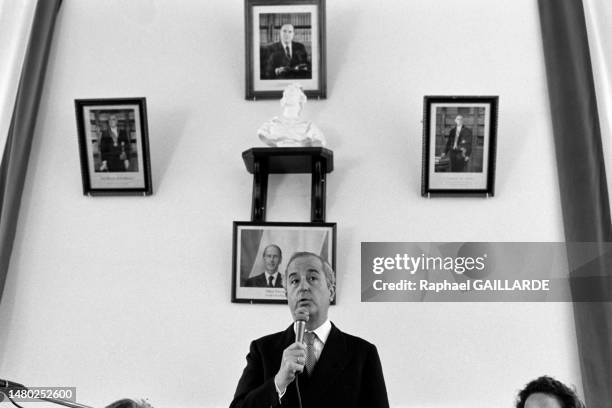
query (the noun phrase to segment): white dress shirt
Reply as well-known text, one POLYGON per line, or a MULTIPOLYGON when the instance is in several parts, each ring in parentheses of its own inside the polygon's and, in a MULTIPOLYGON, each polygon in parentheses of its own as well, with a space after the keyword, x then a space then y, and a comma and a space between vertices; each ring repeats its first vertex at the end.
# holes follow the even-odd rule
POLYGON ((116 127, 112 127, 110 128, 111 134, 111 136, 113 140, 114 146, 117 146, 118 132, 118 128, 116 127))
POLYGON ((287 44, 283 43, 282 42, 283 47, 283 51, 284 50, 286 54, 287 52, 287 46, 289 49, 289 53, 288 57, 291 58, 292 58, 292 46, 291 42, 287 44))
MULTIPOLYGON (((322 325, 312 331, 316 334, 315 339, 313 345, 316 358, 317 362, 320 357, 322 351, 331 330, 331 323, 328 318, 322 325)), ((294 331, 296 331, 296 327, 294 323, 294 331)))

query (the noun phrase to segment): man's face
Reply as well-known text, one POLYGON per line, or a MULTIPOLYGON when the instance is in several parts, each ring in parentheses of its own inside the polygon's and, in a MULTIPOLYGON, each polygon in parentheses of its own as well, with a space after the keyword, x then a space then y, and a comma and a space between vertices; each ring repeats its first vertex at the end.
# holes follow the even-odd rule
POLYGON ((294 35, 294 28, 291 24, 286 24, 281 27, 281 31, 280 33, 282 42, 286 44, 290 43, 293 39, 294 35))
POLYGON ((276 272, 281 261, 282 261, 282 257, 280 252, 277 247, 270 246, 272 247, 267 247, 264 251, 263 256, 264 262, 264 266, 267 272, 272 273, 276 272))
POLYGON ((333 290, 328 287, 326 276, 321 261, 316 257, 308 255, 294 259, 287 269, 287 294, 288 304, 295 320, 295 313, 297 308, 305 308, 309 314, 309 321, 308 327, 316 328, 326 320, 329 306, 333 295, 333 290))
POLYGON ((526 399, 524 407, 527 408, 562 408, 561 404, 557 398, 551 395, 543 393, 533 393, 526 399))
POLYGON ((109 118, 109 125, 112 127, 116 127, 117 125, 117 120, 116 116, 112 115, 109 118))
POLYGON ((459 115, 455 118, 456 125, 458 126, 462 126, 463 124, 463 116, 459 115))

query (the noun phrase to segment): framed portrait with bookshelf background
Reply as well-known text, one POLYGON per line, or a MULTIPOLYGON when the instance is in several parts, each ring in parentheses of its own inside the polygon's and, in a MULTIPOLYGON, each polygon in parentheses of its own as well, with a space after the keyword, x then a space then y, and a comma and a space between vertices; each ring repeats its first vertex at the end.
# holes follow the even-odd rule
POLYGON ((308 97, 326 98, 325 11, 325 0, 245 0, 246 99, 250 100, 276 98, 281 98, 283 89, 290 83, 299 83, 308 97))
POLYGON ((83 188, 83 195, 152 195, 152 189, 146 106, 146 98, 115 98, 111 99, 75 99, 75 106, 83 188))
POLYGON ((494 196, 495 174, 495 162, 497 139, 498 96, 424 96, 423 134, 423 171, 421 192, 423 196, 439 195, 494 196))

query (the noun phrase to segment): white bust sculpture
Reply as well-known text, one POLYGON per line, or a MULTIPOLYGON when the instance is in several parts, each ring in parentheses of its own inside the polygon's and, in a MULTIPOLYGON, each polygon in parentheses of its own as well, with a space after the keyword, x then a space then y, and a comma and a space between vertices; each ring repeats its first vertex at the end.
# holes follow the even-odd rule
POLYGON ((276 147, 301 147, 322 146, 326 146, 326 140, 323 134, 312 122, 303 120, 299 117, 307 99, 299 84, 295 83, 287 86, 283 92, 283 96, 280 102, 283 109, 282 116, 273 118, 265 123, 258 129, 257 134, 262 141, 269 146, 276 147))

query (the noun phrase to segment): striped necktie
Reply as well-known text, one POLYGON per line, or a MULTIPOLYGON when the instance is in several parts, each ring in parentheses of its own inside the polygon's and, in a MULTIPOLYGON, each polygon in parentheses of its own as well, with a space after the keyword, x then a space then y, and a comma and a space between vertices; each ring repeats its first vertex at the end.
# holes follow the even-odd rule
POLYGON ((317 361, 316 358, 314 346, 314 343, 317 336, 314 332, 305 332, 304 335, 304 340, 306 344, 306 360, 305 365, 306 371, 309 376, 312 374, 315 365, 317 361))

